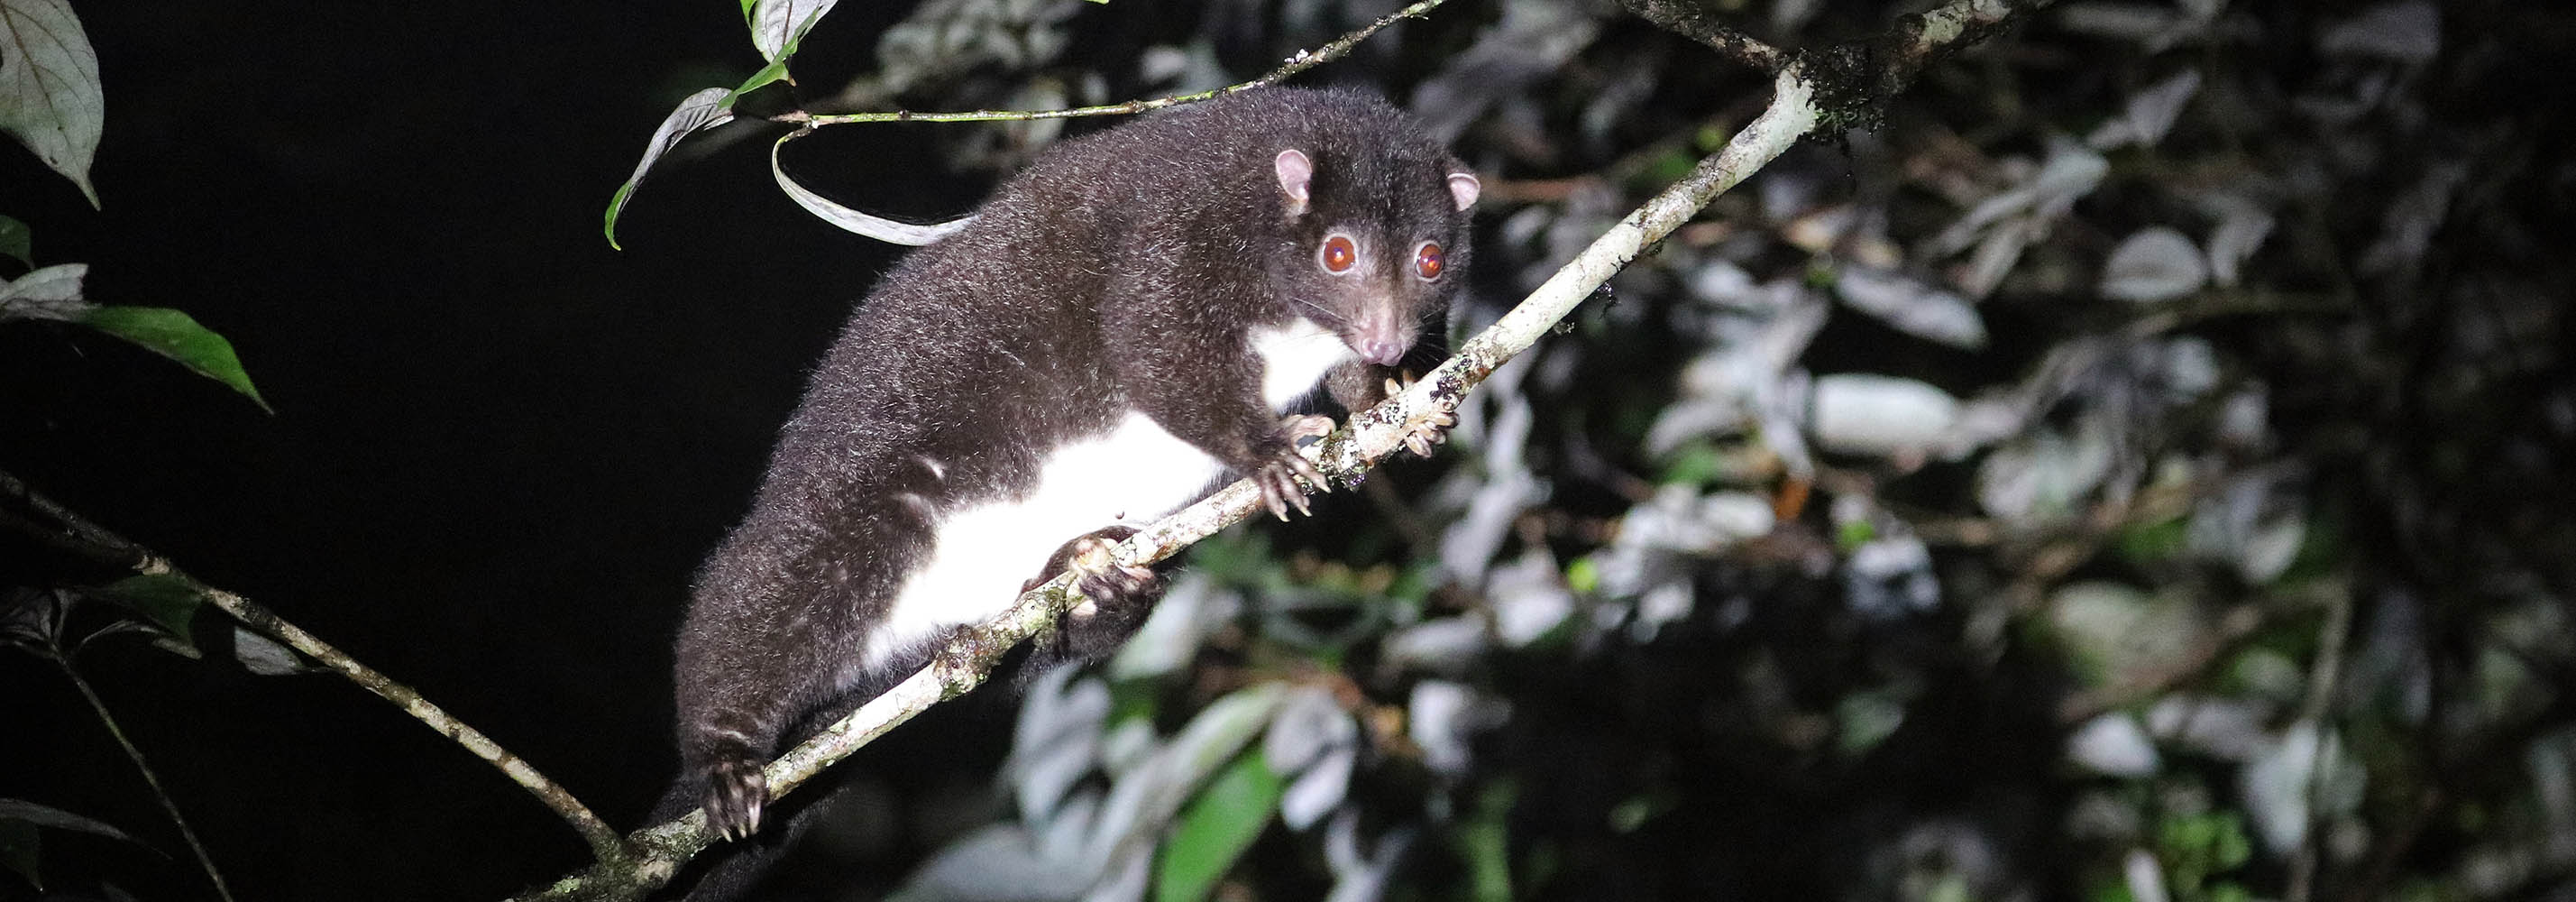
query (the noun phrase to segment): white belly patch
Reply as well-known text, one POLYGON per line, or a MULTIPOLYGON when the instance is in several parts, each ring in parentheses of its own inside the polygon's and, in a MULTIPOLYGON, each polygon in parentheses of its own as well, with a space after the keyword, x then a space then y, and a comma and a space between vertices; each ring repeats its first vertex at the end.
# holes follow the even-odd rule
MULTIPOLYGON (((868 636, 864 666, 882 667, 892 656, 953 627, 984 621, 1005 609, 1055 550, 1072 538, 1108 525, 1124 523, 1141 527, 1199 498, 1225 468, 1214 457, 1179 439, 1143 413, 1131 410, 1110 433, 1056 448, 1043 462, 1035 488, 1022 499, 996 500, 948 512, 939 518, 928 562, 908 580, 885 618, 868 636)), ((1268 327, 1254 331, 1252 346, 1264 362, 1263 394, 1274 410, 1309 394, 1329 369, 1355 356, 1335 334, 1301 317, 1287 328, 1268 327)))

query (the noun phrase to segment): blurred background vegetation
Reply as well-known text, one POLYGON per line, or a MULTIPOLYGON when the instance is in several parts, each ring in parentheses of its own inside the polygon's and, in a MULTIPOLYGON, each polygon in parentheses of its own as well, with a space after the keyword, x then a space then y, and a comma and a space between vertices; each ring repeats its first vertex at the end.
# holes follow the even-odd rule
MULTIPOLYGON (((1146 635, 1110 664, 946 707, 845 764, 847 793, 779 889, 816 898, 1136 899, 2576 899, 2576 531, 2562 469, 2576 445, 2565 213, 2576 200, 2563 56, 2576 45, 2576 14, 2518 3, 2082 0, 1939 62, 1873 126, 1799 148, 1711 207, 1474 396, 1440 457, 1391 465, 1298 523, 1244 528, 1195 549, 1146 635)), ((23 152, 0 159, 0 211, 33 225, 33 264, 89 261, 91 298, 182 307, 233 340, 274 416, 118 343, 51 322, 0 325, 0 467, 409 681, 631 826, 669 774, 667 644, 696 561, 743 509, 772 435, 841 316, 894 255, 805 218, 760 172, 772 124, 743 121, 685 143, 636 194, 609 252, 595 218, 656 116, 683 94, 755 68, 731 3, 696 9, 377 9, 181 4, 81 7, 108 89, 98 208, 23 152)), ((78 658, 243 898, 494 898, 579 863, 570 834, 434 735, 331 678, 275 679, 109 637, 78 658)), ((1770 80, 1600 1, 1457 0, 1299 81, 1372 86, 1413 111, 1485 179, 1472 289, 1451 330, 1469 335, 1762 109, 1770 80)), ((745 111, 1064 107, 1243 81, 1394 8, 1371 0, 936 0, 836 9, 796 56, 796 82, 745 97, 745 111)), ((180 899, 209 893, 152 796, 54 663, 0 658, 0 796, 96 819, 131 842, 0 809, 1 896, 180 899)), ((806 186, 868 210, 926 220, 955 214, 1074 123, 834 128, 790 148, 783 165, 806 186)), ((1917 4, 1712 0, 1712 15, 1789 48, 1870 35, 1917 4)), ((120 575, 11 534, 0 545, 14 616, 51 615, 120 575)), ((69 611, 86 630, 125 622, 127 608, 69 611)))

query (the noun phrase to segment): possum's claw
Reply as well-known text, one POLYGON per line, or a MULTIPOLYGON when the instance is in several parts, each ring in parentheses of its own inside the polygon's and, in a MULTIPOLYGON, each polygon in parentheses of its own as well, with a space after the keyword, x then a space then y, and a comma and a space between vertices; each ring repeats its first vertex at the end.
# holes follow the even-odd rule
POLYGON ((1331 492, 1330 483, 1321 471, 1294 450, 1301 438, 1327 436, 1334 430, 1334 422, 1325 416, 1297 415, 1282 419, 1279 435, 1286 445, 1273 454, 1270 460, 1250 476, 1261 491, 1265 507, 1284 522, 1291 506, 1300 514, 1311 515, 1311 508, 1306 499, 1306 490, 1295 481, 1301 477, 1318 492, 1331 492))
POLYGON ((1325 489, 1327 484, 1322 474, 1301 457, 1291 452, 1279 457, 1256 472, 1252 478, 1261 491, 1265 507, 1279 519, 1285 521, 1291 506, 1300 514, 1311 515, 1311 508, 1306 496, 1306 490, 1295 481, 1301 476, 1319 489, 1325 489))
POLYGON ((1282 419, 1280 428, 1282 437, 1286 438, 1292 447, 1301 447, 1306 444, 1306 439, 1321 439, 1330 435, 1336 427, 1335 422, 1328 417, 1301 414, 1287 416, 1282 419))
POLYGON ((1427 458, 1432 456, 1435 445, 1445 442, 1448 430, 1456 425, 1456 417, 1447 411, 1436 409, 1407 418, 1403 443, 1415 456, 1427 458))
POLYGON ((1099 616, 1104 608, 1121 609, 1133 606, 1136 600, 1160 597, 1161 578, 1151 567, 1120 565, 1114 560, 1114 552, 1123 536, 1112 538, 1103 535, 1107 530, 1076 539, 1072 545, 1069 566, 1076 575, 1076 586, 1086 599, 1066 613, 1069 618, 1086 620, 1099 616))
POLYGON ((768 794, 762 766, 758 761, 745 758, 728 758, 711 762, 706 769, 707 793, 703 806, 709 828, 721 838, 735 840, 746 839, 758 830, 768 794))
POLYGON ((1053 552, 1038 574, 1023 584, 1022 593, 1038 587, 1060 572, 1070 572, 1083 599, 1059 617, 1057 636, 1040 646, 1030 665, 1021 670, 1023 683, 1063 662, 1076 660, 1099 661, 1112 653, 1138 630, 1166 590, 1164 578, 1150 567, 1118 565, 1114 553, 1121 543, 1139 532, 1135 527, 1114 524, 1070 540, 1053 552))
MULTIPOLYGON (((1436 408, 1409 416, 1404 425, 1405 431, 1402 441, 1406 448, 1419 457, 1431 457, 1435 446, 1445 442, 1448 429, 1456 425, 1457 419, 1449 410, 1436 408)), ((1384 386, 1387 397, 1398 396, 1408 384, 1388 377, 1384 386)))

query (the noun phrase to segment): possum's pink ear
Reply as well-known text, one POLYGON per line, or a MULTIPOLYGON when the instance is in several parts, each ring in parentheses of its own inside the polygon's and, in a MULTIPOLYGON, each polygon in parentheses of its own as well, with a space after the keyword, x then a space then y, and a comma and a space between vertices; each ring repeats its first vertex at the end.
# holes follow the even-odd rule
POLYGON ((1312 161, 1302 151, 1292 148, 1279 152, 1274 161, 1274 169, 1281 189, 1288 201, 1287 207, 1290 214, 1302 214, 1308 209, 1313 171, 1312 161))
POLYGON ((1472 207, 1480 195, 1480 182, 1474 175, 1463 172, 1455 172, 1448 175, 1447 184, 1458 211, 1465 211, 1472 207))

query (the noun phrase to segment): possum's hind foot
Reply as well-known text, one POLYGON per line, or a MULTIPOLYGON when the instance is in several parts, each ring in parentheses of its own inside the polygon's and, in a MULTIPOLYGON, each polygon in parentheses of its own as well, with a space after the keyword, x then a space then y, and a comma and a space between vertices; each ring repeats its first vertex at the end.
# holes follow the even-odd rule
POLYGON ((711 761, 705 766, 706 794, 703 806, 710 829, 723 839, 738 840, 747 838, 758 830, 768 794, 762 762, 751 756, 728 756, 711 761))
POLYGON ((1071 550, 1069 566, 1077 575, 1076 586, 1087 599, 1067 613, 1076 621, 1100 617, 1104 611, 1149 610, 1163 590, 1162 577, 1149 567, 1118 564, 1114 559, 1115 549, 1136 530, 1126 527, 1110 527, 1076 539, 1068 546, 1071 550))
POLYGON ((1058 635, 1045 656, 1051 660, 1096 660, 1113 651, 1137 630, 1166 590, 1165 579, 1150 567, 1118 564, 1113 556, 1117 546, 1139 530, 1126 526, 1108 526, 1070 540, 1053 553, 1038 575, 1022 589, 1033 588, 1058 572, 1069 570, 1075 574, 1075 587, 1085 598, 1060 618, 1058 635))
MULTIPOLYGON (((1448 430, 1457 424, 1456 416, 1447 410, 1436 407, 1428 411, 1411 415, 1403 424, 1405 431, 1402 441, 1405 447, 1418 457, 1429 458, 1433 453, 1434 447, 1446 441, 1448 430)), ((1387 378, 1383 387, 1386 397, 1392 397, 1401 394, 1410 382, 1387 378)))

